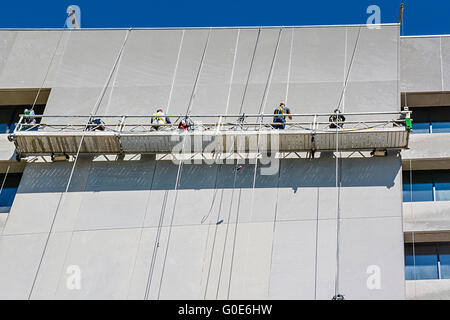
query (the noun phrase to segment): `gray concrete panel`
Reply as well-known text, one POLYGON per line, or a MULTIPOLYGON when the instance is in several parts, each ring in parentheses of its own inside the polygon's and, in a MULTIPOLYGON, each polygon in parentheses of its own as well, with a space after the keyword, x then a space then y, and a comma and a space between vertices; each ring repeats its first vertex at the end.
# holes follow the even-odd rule
POLYGON ((342 187, 340 193, 340 206, 342 218, 392 217, 400 217, 402 199, 401 168, 401 161, 400 157, 394 155, 383 158, 359 159, 349 159, 342 162, 342 187), (364 199, 364 201, 358 201, 355 199, 364 199))
POLYGON ((0 63, 0 74, 2 78, 3 83, 4 82, 3 75, 3 71, 6 66, 7 61, 10 54, 14 45, 16 39, 18 35, 18 32, 0 32, 0 37, 2 41, 0 43, 0 50, 1 54, 0 63))
POLYGON ((172 228, 171 233, 170 241, 168 244, 167 259, 161 250, 161 263, 165 263, 163 271, 159 299, 202 299, 203 295, 200 284, 202 280, 205 260, 205 248, 207 238, 208 226, 178 226, 172 228))
POLYGON ((34 278, 40 259, 46 238, 46 234, 36 234, 34 235, 15 235, 9 236, 3 235, 0 240, 0 259, 3 263, 0 264, 0 299, 27 299, 33 283, 34 278))
POLYGON ((268 299, 271 258, 271 253, 273 238, 273 223, 253 223, 249 224, 243 223, 238 224, 233 257, 231 266, 232 270, 229 286, 229 299, 268 299))
POLYGON ((120 49, 121 48, 127 32, 126 30, 110 30, 106 31, 96 30, 91 30, 84 32, 72 31, 64 51, 58 70, 52 83, 52 87, 80 88, 81 87, 103 87, 105 84, 116 60, 120 49))
POLYGON ((0 87, 5 88, 41 88, 52 57, 54 53, 60 37, 61 31, 46 31, 46 32, 35 30, 37 31, 1 31, 3 42, 2 54, 3 60, 0 79, 0 87))
POLYGON ((401 38, 401 52, 400 54, 401 60, 400 64, 401 68, 401 92, 408 92, 443 91, 441 67, 440 46, 440 39, 437 37, 420 37, 416 38, 401 38))
MULTIPOLYGON (((74 232, 71 236, 70 246, 67 250, 63 262, 63 267, 59 274, 53 275, 46 281, 53 280, 56 275, 59 279, 54 298, 59 299, 124 299, 127 297, 131 276, 140 239, 140 229, 123 229, 121 230, 104 230, 81 232, 74 232), (80 289, 72 289, 66 285, 71 274, 67 271, 69 266, 75 266, 79 267, 81 279, 80 284, 80 289)), ((47 285, 42 284, 43 295, 45 293, 47 285)), ((61 245, 67 245, 67 241, 62 241, 61 245)), ((58 248, 54 248, 55 252, 58 252, 58 248)), ((51 265, 46 265, 49 267, 57 268, 51 265)), ((47 252, 51 252, 50 248, 47 252)))
MULTIPOLYGON (((361 27, 361 31, 349 77, 349 82, 386 81, 397 81, 398 77, 398 52, 400 27, 395 25, 382 26, 378 29, 370 29, 366 27, 361 27)), ((348 27, 346 57, 348 61, 346 65, 348 70, 352 54, 355 47, 357 34, 359 27, 348 27)))
POLYGON ((316 236, 316 221, 290 221, 288 222, 277 222, 274 228, 274 234, 270 278, 269 294, 268 299, 315 299, 315 288, 316 236))
POLYGON ((340 291, 348 299, 405 299, 404 262, 403 253, 404 249, 402 232, 400 232, 402 223, 401 217, 390 217, 388 218, 360 219, 343 219, 341 224, 340 259, 340 271, 339 275, 340 291), (374 281, 374 277, 379 279, 379 288, 374 281))

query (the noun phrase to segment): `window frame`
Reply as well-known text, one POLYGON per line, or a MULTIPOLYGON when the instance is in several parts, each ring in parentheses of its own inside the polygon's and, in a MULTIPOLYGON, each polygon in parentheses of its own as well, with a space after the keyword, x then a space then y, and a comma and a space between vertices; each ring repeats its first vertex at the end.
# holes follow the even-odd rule
MULTIPOLYGON (((404 260, 405 274, 405 280, 408 281, 434 280, 443 280, 450 279, 450 276, 444 278, 442 277, 441 256, 441 251, 440 246, 445 245, 450 246, 450 241, 445 242, 441 241, 439 242, 431 242, 409 243, 405 243, 404 252, 405 262, 404 260), (427 279, 423 279, 417 278, 417 272, 414 272, 414 279, 407 279, 406 269, 408 265, 406 263, 406 257, 411 256, 415 259, 416 246, 428 246, 434 245, 436 257, 436 262, 437 278, 427 279), (412 255, 407 255, 408 246, 411 248, 412 255)), ((415 263, 412 266, 415 270, 417 267, 415 263)), ((448 263, 449 268, 450 267, 450 263, 448 263)))
MULTIPOLYGON (((402 173, 402 200, 404 203, 419 202, 433 202, 450 201, 450 200, 439 200, 439 191, 444 191, 447 189, 437 189, 435 184, 444 183, 450 183, 450 176, 448 182, 439 181, 439 175, 450 175, 450 171, 450 170, 412 170, 412 180, 411 177, 410 170, 404 170, 402 173), (431 190, 432 200, 414 200, 414 192, 413 187, 415 179, 414 180, 414 175, 422 175, 422 177, 428 175, 431 177, 429 182, 431 185, 431 190), (410 197, 405 197, 406 192, 410 197), (405 186, 408 186, 408 189, 405 189, 405 186)), ((450 192, 450 189, 447 190, 450 192)))

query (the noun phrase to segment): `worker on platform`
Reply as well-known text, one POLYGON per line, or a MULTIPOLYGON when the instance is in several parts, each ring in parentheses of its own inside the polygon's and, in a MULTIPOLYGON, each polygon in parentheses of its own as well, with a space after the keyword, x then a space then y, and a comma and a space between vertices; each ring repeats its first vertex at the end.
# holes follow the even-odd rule
MULTIPOLYGON (((167 124, 171 124, 171 122, 169 118, 165 116, 164 112, 162 108, 159 108, 151 119, 151 123, 154 124, 162 125, 167 124)), ((155 125, 157 126, 153 126, 155 130, 159 130, 159 126, 155 125)))
POLYGON ((184 130, 188 130, 192 128, 192 124, 191 120, 187 117, 184 117, 186 118, 180 120, 178 127, 179 129, 184 130))
POLYGON ((281 123, 279 124, 272 124, 272 127, 276 129, 285 129, 286 117, 286 115, 290 115, 287 117, 291 120, 292 120, 292 116, 290 116, 291 113, 289 108, 287 107, 286 106, 284 102, 281 102, 279 106, 274 110, 274 114, 276 115, 273 119, 273 123, 281 123))
POLYGON ((403 109, 404 113, 403 113, 400 115, 399 120, 401 120, 400 124, 401 126, 405 126, 407 129, 408 130, 412 130, 412 120, 410 117, 409 109, 406 105, 403 109))
POLYGON ((341 113, 339 109, 335 109, 334 112, 334 114, 329 117, 330 126, 328 127, 333 128, 343 128, 344 122, 345 122, 345 118, 341 113))
POLYGON ((21 130, 26 131, 37 131, 38 129, 38 125, 37 127, 36 122, 35 113, 33 109, 25 109, 24 111, 24 115, 23 120, 25 124, 30 124, 28 125, 23 125, 21 130))
POLYGON ((105 131, 105 123, 99 118, 91 119, 93 118, 91 118, 88 123, 87 130, 90 131, 105 131))

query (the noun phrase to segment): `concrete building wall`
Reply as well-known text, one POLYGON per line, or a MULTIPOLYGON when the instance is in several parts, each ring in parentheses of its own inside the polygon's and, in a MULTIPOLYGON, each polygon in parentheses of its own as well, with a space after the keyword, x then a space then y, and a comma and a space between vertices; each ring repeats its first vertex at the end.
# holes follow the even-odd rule
MULTIPOLYGON (((263 176, 254 164, 247 164, 237 175, 233 165, 178 165, 148 157, 136 160, 112 161, 84 158, 77 162, 68 192, 64 193, 73 163, 27 163, 17 195, 0 240, 0 298, 51 298, 222 299, 331 299, 335 289, 336 258, 337 198, 334 158, 282 160, 277 175, 263 176), (81 290, 68 290, 66 268, 80 266, 82 283, 81 290)), ((269 113, 284 99, 294 113, 332 111, 338 104, 347 72, 351 69, 341 108, 346 111, 398 111, 398 63, 399 27, 387 25, 378 30, 355 27, 232 29, 136 30, 130 32, 116 72, 98 110, 99 114, 151 114, 160 105, 169 113, 269 113), (349 70, 352 53, 357 42, 353 63, 349 70), (196 93, 191 96, 197 78, 196 93)), ((403 248, 401 205, 401 159, 396 153, 384 158, 353 158, 340 160, 340 220, 339 291, 350 299, 404 299, 403 248), (377 265, 381 271, 381 289, 372 291, 367 286, 368 266, 377 265)), ((60 42, 44 86, 52 88, 45 114, 88 114, 93 110, 126 35, 127 30, 79 31, 42 31, 30 45, 54 47, 60 42)), ((40 67, 32 70, 35 78, 16 75, 8 79, 13 69, 4 65, 0 77, 12 87, 35 86, 43 72, 40 67)), ((20 53, 29 34, 22 31, 0 35, 8 39, 9 47, 2 48, 8 61, 16 61, 15 50, 20 53)), ((51 59, 51 54, 43 52, 40 66, 51 59)), ((24 63, 32 66, 36 63, 30 58, 24 63)))
POLYGON ((401 43, 401 78, 401 92, 423 92, 450 91, 450 36, 422 36, 420 37, 402 37, 400 41, 401 43))

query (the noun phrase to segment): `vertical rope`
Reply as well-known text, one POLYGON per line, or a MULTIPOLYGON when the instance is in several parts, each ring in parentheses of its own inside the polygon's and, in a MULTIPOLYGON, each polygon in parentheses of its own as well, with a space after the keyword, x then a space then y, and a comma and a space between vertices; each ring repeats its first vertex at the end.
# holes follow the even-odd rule
POLYGON ((187 110, 186 115, 190 114, 192 106, 192 103, 196 93, 199 77, 203 68, 204 63, 204 59, 206 54, 210 38, 212 28, 209 28, 208 35, 206 41, 201 58, 201 59, 198 70, 196 76, 191 94, 189 101, 187 110))
POLYGON ((355 55, 360 37, 361 30, 362 26, 360 26, 358 30, 357 38, 355 44, 351 58, 350 64, 349 65, 349 69, 345 78, 344 85, 341 93, 339 102, 336 108, 340 110, 340 108, 345 92, 348 82, 349 76, 351 72, 352 67, 354 60, 355 55))
MULTIPOLYGON (((162 268, 157 298, 159 300, 161 292, 162 285, 165 273, 165 269, 170 241, 171 237, 176 206, 177 200, 178 199, 179 181, 183 167, 183 161, 180 161, 178 168, 176 181, 175 188, 175 198, 169 226, 167 243, 166 245, 162 268)), ((191 95, 186 113, 186 117, 191 112, 192 104, 197 88, 198 82, 203 66, 211 34, 211 29, 210 27, 208 34, 198 70, 191 95)), ((183 137, 183 151, 185 147, 186 138, 186 134, 183 137)))
MULTIPOLYGON (((167 189, 164 194, 163 201, 157 228, 157 231, 153 247, 152 256, 150 262, 149 270, 147 278, 146 289, 144 295, 144 301, 148 299, 149 292, 151 285, 159 245, 161 232, 165 209, 167 204, 168 192, 167 189)), ((171 88, 169 94, 167 106, 167 114, 169 112, 171 105, 172 98, 175 82, 178 71, 179 61, 184 41, 185 31, 184 29, 182 33, 176 61, 175 65, 171 84, 171 88)), ((153 178, 156 173, 156 169, 158 165, 158 161, 155 160, 155 164, 153 178)), ((151 188, 149 192, 149 196, 148 201, 150 200, 151 191, 153 190, 153 179, 151 188)), ((145 215, 143 222, 142 228, 143 230, 147 212, 147 209, 145 215)), ((142 230, 140 231, 142 235, 142 230)))
MULTIPOLYGON (((279 47, 280 39, 282 32, 283 28, 279 29, 277 41, 274 52, 269 72, 260 106, 259 113, 263 112, 267 99, 267 93, 269 89, 275 63, 279 47)), ((251 203, 252 203, 250 215, 250 221, 253 216, 253 207, 255 193, 256 179, 258 165, 258 161, 260 154, 259 146, 260 136, 262 125, 264 119, 261 115, 259 126, 257 138, 257 152, 255 158, 255 164, 253 176, 252 190, 252 194, 251 203)), ((232 257, 230 274, 227 299, 230 299, 230 294, 232 278, 232 272, 234 261, 234 256, 236 241, 237 234, 238 216, 236 220, 235 232, 234 236, 232 257)), ((247 233, 247 240, 249 236, 247 233)), ((247 248, 247 254, 248 252, 248 246, 247 248)))
POLYGON ((63 29, 57 42, 57 44, 52 55, 51 59, 49 63, 45 74, 40 87, 39 88, 35 98, 32 105, 31 110, 34 110, 35 105, 39 97, 40 93, 42 89, 45 84, 47 78, 55 57, 61 41, 62 37, 64 33, 64 29, 63 29))
POLYGON ((109 75, 104 86, 103 87, 99 97, 98 98, 91 112, 92 116, 96 114, 99 108, 105 94, 110 82, 113 75, 115 71, 122 54, 123 51, 127 42, 129 34, 133 28, 129 28, 131 29, 128 29, 124 40, 117 56, 109 75))
POLYGON ((336 152, 335 159, 336 157, 335 166, 335 185, 337 193, 337 205, 336 212, 337 210, 336 223, 336 261, 335 282, 335 298, 339 293, 339 283, 340 261, 340 190, 339 159, 339 139, 338 130, 339 126, 336 125, 336 152))
MULTIPOLYGON (((275 211, 273 223, 272 234, 273 239, 272 240, 271 254, 270 269, 270 274, 272 269, 273 257, 275 238, 278 209, 279 191, 280 179, 282 167, 282 161, 280 158, 279 163, 279 168, 277 178, 276 200, 275 201, 275 211)), ((291 33, 290 46, 289 55, 288 68, 286 84, 286 92, 284 101, 288 106, 289 89, 291 74, 292 57, 294 37, 295 28, 291 28, 291 33)), ((270 294, 270 286, 271 282, 269 280, 268 291, 268 297, 270 294)))
MULTIPOLYGON (((228 113, 230 101, 232 86, 234 75, 238 48, 240 36, 240 29, 238 29, 233 56, 233 61, 232 66, 229 83, 226 106, 225 114, 227 115, 228 113)), ((215 247, 217 232, 219 225, 216 222, 214 233, 213 243, 211 253, 209 265, 208 270, 207 279, 205 288, 204 299, 206 299, 209 283, 212 264, 215 247)), ((219 221, 222 204, 223 195, 224 191, 222 190, 219 209, 219 213, 217 219, 219 221)), ((214 200, 217 189, 217 181, 218 177, 216 175, 216 180, 214 194, 214 200)), ((222 167, 222 163, 217 164, 219 171, 222 167)), ((235 138, 233 141, 233 149, 234 147, 235 138)), ((227 221, 227 229, 229 224, 229 221, 227 221)), ((209 235, 209 228, 208 233, 207 242, 209 235)), ((224 243, 226 246, 226 238, 224 243)), ((220 274, 219 276, 219 283, 220 281, 220 274)), ((230 208, 232 206, 230 203, 230 208)), ((203 218, 202 221, 203 224, 203 218)), ((224 248, 225 251, 225 245, 224 248)))
MULTIPOLYGON (((335 282, 335 298, 339 293, 339 284, 340 262, 340 210, 340 191, 341 181, 339 165, 340 160, 339 147, 339 127, 336 123, 336 152, 335 159, 336 157, 335 168, 335 185, 337 193, 337 204, 336 208, 337 212, 336 223, 336 259, 335 282)), ((352 54, 348 70, 344 83, 339 102, 337 108, 339 111, 348 82, 349 77, 351 73, 356 51, 358 46, 362 26, 360 26, 358 30, 357 38, 355 44, 352 54)))
POLYGON ((249 81, 253 67, 255 57, 259 41, 261 30, 259 27, 256 40, 254 48, 252 55, 250 66, 247 76, 246 85, 245 85, 241 103, 239 113, 240 115, 242 112, 242 111, 246 95, 248 87, 249 81))
MULTIPOLYGON (((28 300, 30 300, 32 295, 41 266, 48 246, 49 240, 53 231, 55 221, 58 214, 61 203, 64 196, 68 191, 72 180, 75 168, 79 158, 79 156, 89 122, 87 122, 83 131, 77 150, 70 173, 68 181, 64 190, 60 195, 57 204, 55 212, 53 216, 48 234, 44 246, 33 281, 28 297, 28 300)), ((130 28, 127 32, 121 48, 119 51, 117 58, 109 75, 105 87, 108 86, 110 80, 116 66, 117 62, 121 55, 124 47, 128 38, 128 35, 131 29, 130 28)), ((66 262, 68 252, 66 250, 64 261, 62 267, 63 269, 66 262)), ((104 91, 99 98, 98 103, 100 103, 104 95, 104 91)), ((72 240, 73 235, 73 231, 72 231, 69 243, 69 247, 72 240)), ((62 270, 61 270, 58 283, 59 286, 62 270)), ((96 106, 94 105, 93 111, 96 106)), ((56 289, 58 289, 58 285, 56 289)))

